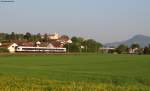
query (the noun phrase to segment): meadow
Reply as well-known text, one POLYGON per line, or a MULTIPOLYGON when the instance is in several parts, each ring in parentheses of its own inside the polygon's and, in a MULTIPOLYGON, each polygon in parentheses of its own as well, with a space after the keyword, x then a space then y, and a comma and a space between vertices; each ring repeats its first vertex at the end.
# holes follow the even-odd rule
POLYGON ((4 54, 6 55, 0 55, 0 91, 150 91, 150 56, 148 55, 112 55, 92 54, 81 54, 53 55, 49 55, 45 54, 41 55, 32 54, 28 55, 10 55, 4 54))

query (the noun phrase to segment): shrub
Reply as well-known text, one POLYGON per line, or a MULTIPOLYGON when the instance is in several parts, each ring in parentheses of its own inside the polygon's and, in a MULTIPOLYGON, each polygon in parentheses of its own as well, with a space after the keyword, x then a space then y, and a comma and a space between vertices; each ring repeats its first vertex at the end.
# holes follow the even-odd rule
POLYGON ((0 53, 9 52, 7 48, 0 48, 0 53))

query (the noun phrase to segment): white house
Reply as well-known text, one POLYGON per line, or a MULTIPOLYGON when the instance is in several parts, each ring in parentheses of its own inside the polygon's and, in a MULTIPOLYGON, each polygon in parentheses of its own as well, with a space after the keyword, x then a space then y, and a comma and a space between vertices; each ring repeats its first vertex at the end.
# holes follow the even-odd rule
POLYGON ((100 48, 100 51, 105 52, 103 53, 107 53, 111 50, 115 50, 115 48, 111 47, 104 47, 100 48))
POLYGON ((52 34, 47 37, 51 40, 55 40, 59 39, 59 34, 57 33, 53 34, 52 34))
POLYGON ((11 44, 8 48, 9 52, 11 53, 15 53, 15 47, 19 46, 15 43, 11 44))
POLYGON ((47 47, 50 48, 55 48, 50 42, 47 47))
POLYGON ((37 41, 36 44, 36 45, 38 48, 40 44, 41 46, 41 42, 39 41, 37 41))
POLYGON ((132 48, 134 49, 130 48, 129 51, 130 54, 134 54, 138 52, 139 48, 132 48))
POLYGON ((71 44, 72 42, 73 41, 69 39, 67 42, 67 43, 71 44))

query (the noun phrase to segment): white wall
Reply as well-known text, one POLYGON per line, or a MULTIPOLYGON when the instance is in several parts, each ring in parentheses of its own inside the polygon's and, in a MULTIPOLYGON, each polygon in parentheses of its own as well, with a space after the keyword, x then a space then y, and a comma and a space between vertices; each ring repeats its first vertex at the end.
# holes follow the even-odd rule
POLYGON ((16 43, 14 43, 8 47, 9 52, 11 53, 15 53, 15 47, 18 46, 16 43))

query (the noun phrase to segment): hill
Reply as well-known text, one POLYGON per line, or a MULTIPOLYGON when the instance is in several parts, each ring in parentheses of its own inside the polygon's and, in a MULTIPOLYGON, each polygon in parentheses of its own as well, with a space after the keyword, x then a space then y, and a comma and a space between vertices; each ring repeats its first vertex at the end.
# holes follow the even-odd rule
POLYGON ((140 45, 140 47, 144 47, 149 45, 150 43, 150 36, 141 35, 137 35, 133 37, 132 38, 125 41, 116 42, 110 43, 105 44, 105 46, 112 46, 116 47, 121 44, 124 44, 130 46, 134 43, 136 43, 140 45))

